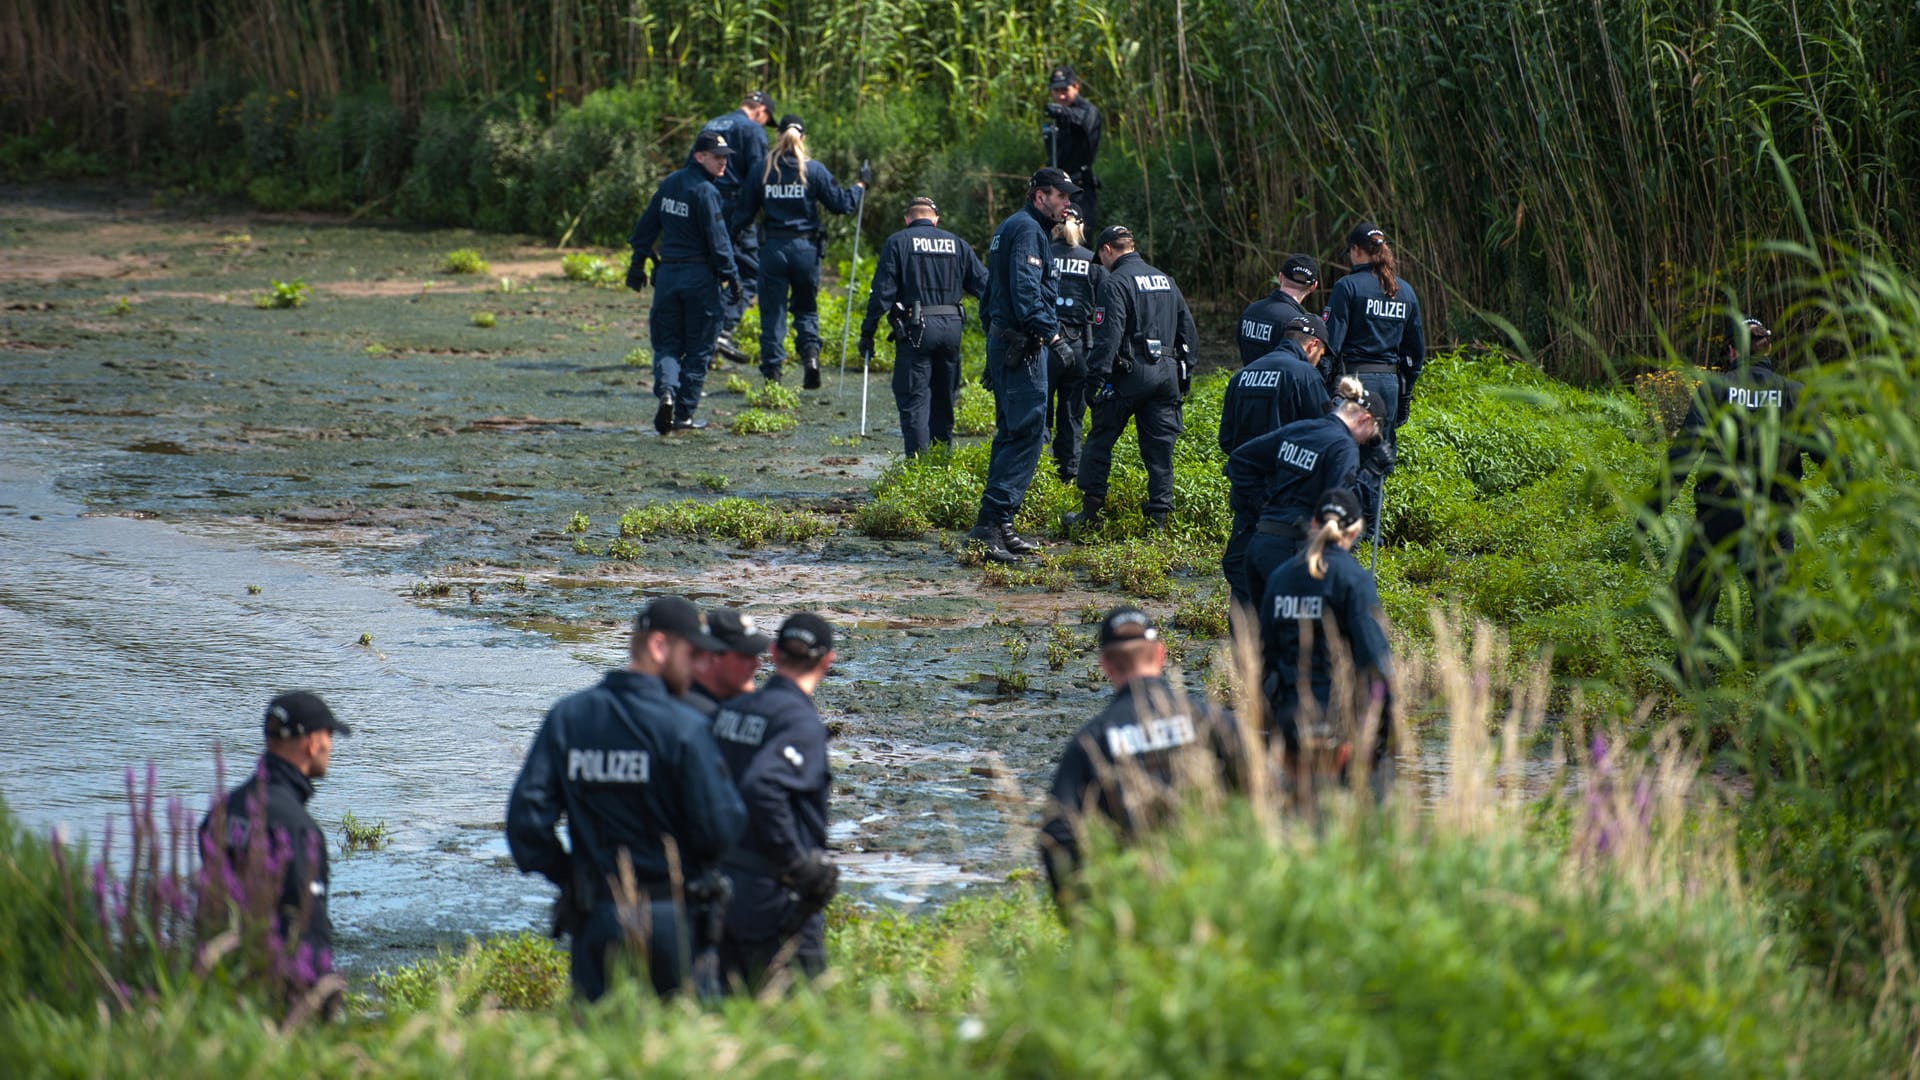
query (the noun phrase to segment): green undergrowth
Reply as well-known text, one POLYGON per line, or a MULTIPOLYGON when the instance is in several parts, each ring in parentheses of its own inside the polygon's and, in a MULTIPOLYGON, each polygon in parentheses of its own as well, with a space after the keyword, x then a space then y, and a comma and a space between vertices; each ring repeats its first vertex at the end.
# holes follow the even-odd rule
POLYGON ((654 503, 625 510, 618 521, 618 540, 639 541, 664 536, 731 539, 746 547, 756 547, 770 541, 800 543, 824 537, 834 531, 834 521, 816 513, 781 508, 769 502, 738 497, 729 497, 711 501, 696 500, 654 503))

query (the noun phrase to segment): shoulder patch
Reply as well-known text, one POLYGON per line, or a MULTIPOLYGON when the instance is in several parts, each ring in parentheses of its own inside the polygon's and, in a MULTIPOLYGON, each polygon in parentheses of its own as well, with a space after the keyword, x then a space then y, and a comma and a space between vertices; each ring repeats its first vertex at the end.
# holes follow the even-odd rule
POLYGON ((1104 324, 1104 307, 1095 307, 1092 322, 1097 325, 1104 324))
POLYGON ((1042 267, 1045 265, 1042 259, 1033 255, 1026 255, 1026 261, 1031 265, 1037 267, 1042 267))
POLYGON ((783 750, 783 757, 796 769, 804 768, 805 756, 793 746, 788 744, 783 750))

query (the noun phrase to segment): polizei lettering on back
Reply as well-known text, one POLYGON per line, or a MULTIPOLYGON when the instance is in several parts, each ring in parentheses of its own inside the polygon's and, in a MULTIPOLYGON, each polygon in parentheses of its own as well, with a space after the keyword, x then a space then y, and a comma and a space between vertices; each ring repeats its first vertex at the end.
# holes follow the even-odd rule
POLYGON ((1241 323, 1240 333, 1242 337, 1252 341, 1267 342, 1272 341, 1273 324, 1260 322, 1244 318, 1241 323))
POLYGON ((1148 721, 1143 724, 1118 725, 1106 731, 1106 744, 1109 757, 1115 759, 1171 749, 1194 742, 1196 737, 1194 724, 1188 715, 1178 714, 1148 721))
POLYGON ((1090 270, 1090 261, 1085 259, 1070 259, 1054 258, 1053 264, 1057 272, 1064 275, 1087 276, 1090 270))
POLYGON ((712 733, 716 738, 743 744, 757 746, 762 743, 766 731, 767 721, 765 717, 723 708, 718 711, 713 722, 712 733))
POLYGON ((1279 448, 1278 457, 1280 462, 1294 467, 1304 472, 1311 472, 1317 463, 1319 452, 1302 447, 1290 441, 1284 441, 1279 448))
POLYGON ((912 249, 914 253, 923 254, 957 254, 957 248, 955 239, 947 237, 912 237, 912 249))
POLYGON ((1324 597, 1319 596, 1275 596, 1272 617, 1276 619, 1317 619, 1321 617, 1324 597))
POLYGON ((1240 385, 1247 389, 1269 389, 1279 386, 1283 372, 1276 370, 1265 370, 1263 371, 1244 371, 1240 377, 1240 385))
POLYGON ((685 218, 690 216, 690 208, 687 202, 670 198, 663 197, 661 206, 664 213, 685 218))
POLYGON ((1151 275, 1133 275, 1136 291, 1169 291, 1174 287, 1169 277, 1163 274, 1153 274, 1151 275))
POLYGON ((1400 301, 1393 301, 1374 298, 1367 298, 1365 305, 1366 314, 1370 317, 1378 317, 1404 320, 1407 315, 1407 303, 1400 301))
POLYGON ((568 752, 568 776, 570 781, 607 784, 643 784, 650 781, 650 755, 644 750, 573 749, 568 752))
POLYGON ((765 185, 764 190, 765 199, 769 201, 780 199, 800 200, 806 198, 806 185, 802 183, 772 184, 765 185))
POLYGON ((1733 386, 1728 388, 1728 403, 1741 405, 1749 409, 1755 409, 1769 407, 1781 407, 1783 403, 1782 391, 1777 389, 1752 388, 1733 386))

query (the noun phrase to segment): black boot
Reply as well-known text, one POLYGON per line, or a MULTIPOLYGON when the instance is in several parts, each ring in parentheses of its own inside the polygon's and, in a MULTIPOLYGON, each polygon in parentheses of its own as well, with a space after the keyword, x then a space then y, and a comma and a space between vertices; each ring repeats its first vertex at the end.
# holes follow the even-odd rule
POLYGON ((983 545, 983 555, 988 561, 1006 564, 1019 562, 1021 557, 1006 545, 1002 524, 989 522, 983 517, 977 519, 977 523, 965 536, 966 541, 983 545))
POLYGON ((803 389, 810 390, 820 389, 822 383, 820 369, 818 348, 802 351, 800 359, 804 370, 803 381, 803 389))
POLYGON ((734 341, 731 328, 721 331, 716 341, 715 352, 717 356, 736 363, 742 363, 746 362, 745 354, 739 349, 734 341))
POLYGON ((1063 515, 1062 521, 1063 529, 1070 534, 1078 527, 1084 526, 1089 527, 1096 525, 1104 509, 1105 497, 1082 493, 1083 505, 1081 512, 1069 512, 1063 515))
POLYGON ((675 396, 673 390, 669 389, 661 394, 656 412, 653 419, 653 426, 660 435, 667 435, 672 429, 674 420, 675 396))
POLYGON ((1154 511, 1146 514, 1147 523, 1150 533, 1163 534, 1167 532, 1169 525, 1169 514, 1165 511, 1154 511))
POLYGON ((1010 521, 1000 524, 1001 537, 1005 547, 1017 555, 1026 555, 1040 550, 1040 545, 1018 535, 1010 521))

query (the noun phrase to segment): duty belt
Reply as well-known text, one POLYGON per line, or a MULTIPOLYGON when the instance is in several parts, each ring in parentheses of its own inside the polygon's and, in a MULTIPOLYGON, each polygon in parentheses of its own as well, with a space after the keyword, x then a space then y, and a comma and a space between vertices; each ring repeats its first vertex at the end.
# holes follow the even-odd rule
POLYGON ((1358 362, 1347 365, 1348 372, 1356 374, 1368 374, 1377 373, 1398 374, 1398 365, 1391 363, 1369 362, 1358 362))
POLYGON ((958 305, 933 305, 921 304, 920 311, 923 317, 938 316, 959 316, 963 314, 963 309, 958 305))
POLYGON ((1305 530, 1299 522, 1286 522, 1263 520, 1256 525, 1256 530, 1259 534, 1286 538, 1299 539, 1305 537, 1305 530))
POLYGON ((991 332, 992 335, 1000 338, 1012 344, 1024 345, 1032 335, 1016 330, 1009 330, 1001 326, 995 326, 991 332))
POLYGON ((816 234, 816 230, 811 229, 801 230, 775 229, 768 228, 765 233, 766 237, 770 239, 812 239, 816 234))

